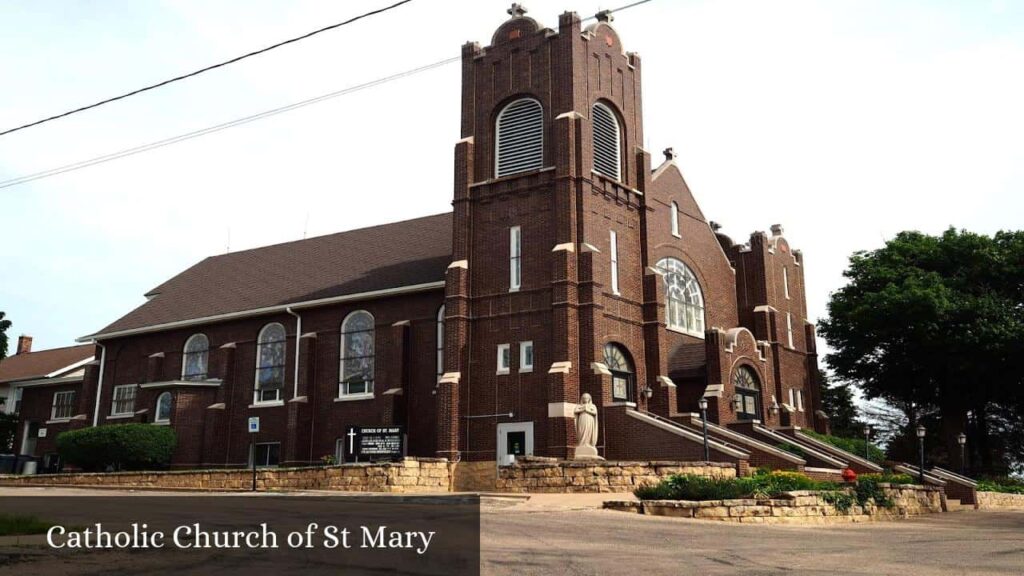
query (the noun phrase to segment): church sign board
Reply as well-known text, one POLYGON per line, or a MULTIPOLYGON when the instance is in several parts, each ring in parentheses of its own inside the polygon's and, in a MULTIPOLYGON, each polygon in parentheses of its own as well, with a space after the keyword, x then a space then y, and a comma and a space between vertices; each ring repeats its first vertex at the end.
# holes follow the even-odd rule
POLYGON ((405 457, 405 431, 403 426, 378 426, 374 427, 348 426, 344 439, 346 461, 365 461, 396 460, 405 457))

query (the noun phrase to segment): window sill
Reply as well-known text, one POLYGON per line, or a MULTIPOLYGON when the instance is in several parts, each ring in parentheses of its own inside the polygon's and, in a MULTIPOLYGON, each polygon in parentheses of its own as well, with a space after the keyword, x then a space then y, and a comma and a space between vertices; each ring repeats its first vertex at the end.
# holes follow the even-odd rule
POLYGON ((373 393, 369 393, 351 394, 337 397, 332 400, 335 402, 344 402, 366 400, 371 400, 375 397, 373 393))
POLYGON ((274 401, 256 402, 247 407, 251 409, 260 408, 279 407, 284 406, 285 402, 281 400, 274 401))
POLYGON ((54 418, 56 419, 51 419, 46 421, 45 424, 49 425, 52 424, 61 424, 70 422, 71 418, 54 418))
POLYGON ((533 372, 533 368, 531 367, 527 368, 524 368, 519 370, 519 373, 531 373, 533 372))
POLYGON ((520 291, 520 287, 510 287, 509 290, 510 293, 515 293, 520 291))
POLYGON ((611 407, 619 406, 623 406, 632 408, 636 408, 637 406, 636 402, 621 400, 614 400, 605 406, 613 406, 611 407))
POLYGON ((682 334, 701 339, 705 339, 705 334, 680 328, 670 326, 666 326, 667 330, 677 333, 682 334))
POLYGON ((171 424, 169 420, 165 421, 155 421, 150 424, 154 425, 163 426, 168 426, 171 424))
POLYGON ((133 411, 132 413, 122 414, 114 414, 106 416, 106 420, 124 419, 133 418, 135 415, 133 411))
POLYGON ((681 239, 681 235, 677 233, 672 233, 672 236, 678 239, 681 239))
POLYGON ((510 370, 506 369, 502 370, 498 370, 496 371, 496 375, 508 375, 510 372, 510 370))

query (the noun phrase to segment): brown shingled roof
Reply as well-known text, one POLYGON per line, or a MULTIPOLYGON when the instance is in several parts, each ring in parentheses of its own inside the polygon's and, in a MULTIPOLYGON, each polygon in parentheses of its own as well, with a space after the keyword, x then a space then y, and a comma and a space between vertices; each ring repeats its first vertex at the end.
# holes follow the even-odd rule
POLYGON ((437 215, 209 257, 146 293, 150 300, 99 332, 103 334, 225 314, 379 290, 442 281, 451 258, 452 214, 437 215))
POLYGON ((47 375, 86 359, 94 358, 95 345, 81 345, 20 354, 8 357, 0 361, 0 383, 41 378, 47 375))

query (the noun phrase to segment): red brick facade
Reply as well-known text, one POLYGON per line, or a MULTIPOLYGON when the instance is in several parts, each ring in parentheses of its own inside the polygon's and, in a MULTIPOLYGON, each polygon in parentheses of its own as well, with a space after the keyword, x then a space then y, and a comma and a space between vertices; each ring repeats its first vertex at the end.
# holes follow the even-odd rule
MULTIPOLYGON (((623 50, 619 37, 605 20, 584 28, 578 15, 565 13, 556 30, 544 29, 528 17, 516 16, 498 28, 488 48, 470 43, 463 47, 462 140, 456 144, 451 259, 444 286, 405 294, 304 307, 288 312, 241 314, 170 329, 148 329, 112 338, 97 337, 104 362, 88 369, 80 396, 80 417, 70 427, 132 420, 152 422, 158 396, 168 390, 173 398, 170 422, 179 439, 173 466, 245 466, 249 453, 248 416, 261 416, 260 442, 280 442, 281 464, 310 464, 332 454, 347 425, 406 424, 410 454, 470 460, 499 459, 500 425, 529 425, 534 455, 570 458, 577 442, 571 409, 585 392, 591 394, 600 414, 599 454, 618 459, 700 459, 702 450, 627 414, 627 408, 671 418, 695 411, 702 395, 710 398, 709 420, 723 425, 737 421, 733 376, 741 365, 755 372, 761 391, 758 418, 767 425, 825 426, 812 415, 820 408, 812 327, 806 317, 802 256, 780 234, 753 234, 749 245, 739 246, 712 231, 670 154, 656 170, 642 146, 641 58, 623 50), (537 100, 543 109, 543 167, 499 179, 495 176, 496 119, 505 105, 525 96, 537 100), (362 309, 374 315, 375 373, 372 398, 339 401, 340 328, 346 315, 362 309), (677 259, 694 273, 703 297, 703 332, 691 333, 667 327, 667 285, 656 265, 664 258, 677 259), (282 324, 287 334, 283 402, 276 406, 253 406, 258 333, 271 321, 282 324), (614 111, 620 126, 621 178, 617 180, 595 172, 591 110, 598 101, 614 111), (203 332, 210 342, 208 379, 205 383, 182 383, 182 354, 187 338, 203 332), (604 349, 611 342, 633 363, 627 400, 613 398, 613 376, 605 366, 604 349), (139 385, 131 418, 109 418, 115 385, 139 385), (521 233, 521 286, 510 287, 510 230, 516 226, 521 233), (444 304, 443 376, 438 377, 436 317, 444 304), (520 346, 532 341, 533 369, 520 365, 520 346), (612 287, 612 231, 616 236, 618 291, 612 287), (498 370, 498 348, 510 345, 508 371, 498 370), (788 402, 790 388, 802 395, 802 410, 788 402), (671 212, 678 208, 678 235, 673 233, 671 212), (790 346, 785 314, 791 314, 793 340, 790 346)), ((35 418, 54 388, 25 391, 26 417, 35 418)), ((737 462, 736 456, 716 454, 712 459, 737 462)))

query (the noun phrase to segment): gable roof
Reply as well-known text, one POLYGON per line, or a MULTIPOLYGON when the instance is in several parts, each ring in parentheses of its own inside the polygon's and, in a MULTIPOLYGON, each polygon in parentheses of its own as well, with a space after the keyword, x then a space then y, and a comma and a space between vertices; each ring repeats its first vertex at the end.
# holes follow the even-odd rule
POLYGON ((148 292, 148 301, 95 334, 78 339, 83 340, 189 321, 193 321, 308 302, 391 289, 443 282, 451 258, 452 214, 446 213, 210 257, 205 259, 148 292))
POLYGON ((62 370, 93 359, 95 354, 95 345, 82 345, 18 354, 0 360, 0 383, 43 378, 62 370))

